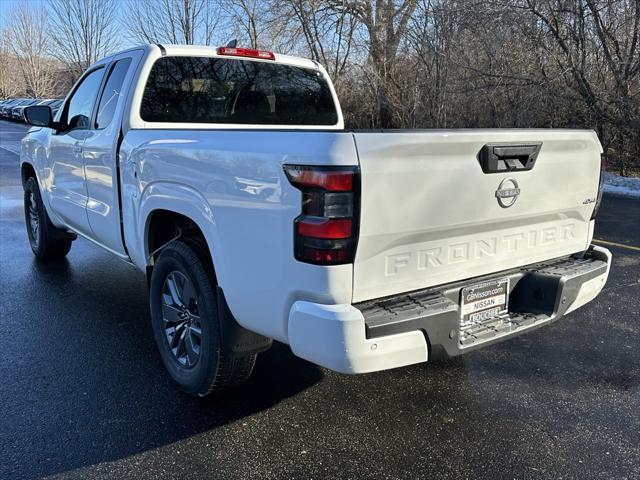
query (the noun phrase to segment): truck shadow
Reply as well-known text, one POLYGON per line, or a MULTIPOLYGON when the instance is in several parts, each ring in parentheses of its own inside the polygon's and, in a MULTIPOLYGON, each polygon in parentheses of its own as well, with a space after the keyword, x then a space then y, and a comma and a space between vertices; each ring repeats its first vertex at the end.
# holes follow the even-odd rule
MULTIPOLYGON (((0 468, 0 478, 33 478, 58 474, 124 458, 184 440, 251 416, 301 392, 319 382, 324 377, 321 369, 294 356, 286 345, 277 343, 268 351, 260 355, 252 378, 243 387, 206 398, 193 398, 179 391, 165 373, 151 333, 144 277, 128 265, 114 260, 90 247, 92 262, 71 260, 45 265, 33 261, 30 281, 36 288, 24 292, 24 316, 32 329, 29 350, 15 372, 8 372, 12 383, 1 388, 20 414, 4 421, 3 431, 13 457, 0 468)), ((86 242, 77 242, 73 249, 86 250, 86 242)))

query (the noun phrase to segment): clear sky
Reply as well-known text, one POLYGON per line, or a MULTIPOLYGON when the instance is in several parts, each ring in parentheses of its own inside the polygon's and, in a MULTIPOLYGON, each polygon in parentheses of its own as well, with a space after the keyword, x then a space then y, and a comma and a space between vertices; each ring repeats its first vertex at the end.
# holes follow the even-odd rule
MULTIPOLYGON (((0 0, 0 28, 5 26, 13 9, 21 4, 26 3, 32 6, 46 8, 47 6, 48 0, 0 0)), ((134 44, 134 41, 133 43, 123 36, 120 39, 120 43, 114 49, 126 48, 134 44)), ((113 13, 118 17, 120 12, 117 11, 113 13)), ((118 23, 115 28, 122 28, 118 23)), ((121 2, 123 0, 117 0, 121 2)))
POLYGON ((44 0, 0 0, 0 26, 4 26, 7 18, 11 10, 16 6, 22 3, 27 3, 35 5, 44 3, 44 0))

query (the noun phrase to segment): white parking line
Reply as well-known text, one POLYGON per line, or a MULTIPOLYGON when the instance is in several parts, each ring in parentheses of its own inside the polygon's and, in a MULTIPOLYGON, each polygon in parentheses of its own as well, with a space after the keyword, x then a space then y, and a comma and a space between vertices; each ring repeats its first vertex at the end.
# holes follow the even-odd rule
POLYGON ((0 145, 0 148, 5 150, 9 152, 14 154, 19 155, 20 153, 19 147, 16 148, 0 145))

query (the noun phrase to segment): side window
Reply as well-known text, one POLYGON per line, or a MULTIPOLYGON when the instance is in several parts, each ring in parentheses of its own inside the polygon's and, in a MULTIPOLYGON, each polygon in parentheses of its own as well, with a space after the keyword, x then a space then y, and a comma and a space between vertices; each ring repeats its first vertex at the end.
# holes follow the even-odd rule
POLYGON ((86 129, 90 128, 90 119, 92 110, 104 72, 104 68, 100 68, 93 71, 86 76, 73 94, 66 107, 65 123, 67 124, 69 130, 78 129, 86 129))
POLYGON ((118 61, 112 66, 103 91, 101 97, 98 108, 96 123, 96 129, 105 129, 113 119, 127 72, 131 63, 131 59, 127 58, 118 61))

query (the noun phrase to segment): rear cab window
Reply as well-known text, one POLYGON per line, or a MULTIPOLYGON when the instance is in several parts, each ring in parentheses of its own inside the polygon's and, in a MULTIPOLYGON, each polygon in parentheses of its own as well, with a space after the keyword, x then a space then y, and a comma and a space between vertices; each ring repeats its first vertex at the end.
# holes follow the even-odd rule
POLYGON ((214 124, 300 125, 332 126, 338 123, 337 109, 329 85, 319 70, 275 63, 239 59, 208 57, 162 57, 155 62, 148 77, 141 104, 140 117, 147 122, 193 123, 214 124))

